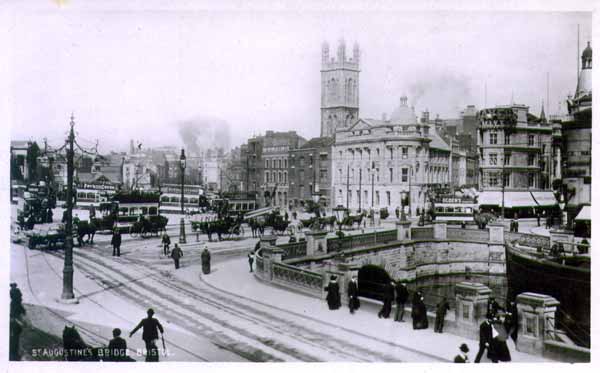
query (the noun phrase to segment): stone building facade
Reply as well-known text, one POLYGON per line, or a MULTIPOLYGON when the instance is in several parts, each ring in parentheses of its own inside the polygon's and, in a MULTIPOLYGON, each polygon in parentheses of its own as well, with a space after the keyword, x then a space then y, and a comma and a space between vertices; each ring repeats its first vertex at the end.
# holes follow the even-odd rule
POLYGON ((409 216, 416 216, 417 212, 427 207, 427 196, 429 189, 434 183, 445 184, 449 183, 449 148, 431 127, 429 123, 422 123, 418 121, 413 108, 408 107, 407 98, 403 95, 399 106, 392 114, 389 120, 359 119, 352 127, 336 132, 333 150, 333 176, 332 197, 336 205, 342 205, 354 211, 358 210, 387 208, 390 213, 396 209, 404 207, 409 216))
POLYGON ((562 175, 564 182, 574 193, 567 201, 567 219, 570 221, 575 218, 584 205, 591 205, 591 192, 592 132, 592 51, 589 42, 581 57, 582 66, 577 85, 575 96, 567 101, 569 113, 567 120, 563 122, 561 127, 562 133, 563 148, 561 153, 559 148, 555 157, 555 161, 560 166, 562 160, 562 175))
POLYGON ((500 106, 479 111, 478 143, 479 153, 479 173, 481 193, 479 203, 485 206, 495 206, 497 212, 503 205, 511 211, 506 213, 507 217, 513 217, 517 210, 528 210, 530 216, 533 212, 533 208, 556 206, 556 201, 550 190, 552 181, 551 170, 553 147, 553 129, 551 124, 546 121, 543 114, 538 118, 528 113, 528 106, 514 104, 506 106, 500 106))
POLYGON ((346 44, 342 39, 338 46, 336 58, 330 57, 329 50, 329 46, 327 42, 323 43, 322 48, 321 91, 321 137, 331 137, 337 130, 350 127, 359 118, 359 80, 360 50, 358 44, 354 44, 352 57, 346 57, 346 44))
POLYGON ((288 175, 289 157, 289 152, 302 146, 306 141, 303 137, 299 136, 296 131, 280 132, 267 131, 265 135, 260 138, 261 147, 260 145, 261 153, 259 159, 256 163, 260 162, 259 175, 255 178, 259 183, 259 205, 263 207, 266 206, 275 206, 287 208, 289 204, 289 179, 288 175))
POLYGON ((307 200, 313 200, 318 197, 320 205, 328 209, 335 206, 331 199, 332 159, 332 153, 333 139, 329 137, 321 137, 317 138, 313 138, 297 149, 290 150, 289 159, 289 185, 290 207, 296 207, 300 206, 307 200))

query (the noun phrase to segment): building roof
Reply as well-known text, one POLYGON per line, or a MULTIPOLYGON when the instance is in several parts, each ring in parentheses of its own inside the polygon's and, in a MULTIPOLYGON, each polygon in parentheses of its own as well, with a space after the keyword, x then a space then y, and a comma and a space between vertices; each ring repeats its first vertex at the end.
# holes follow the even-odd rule
POLYGON ((334 141, 333 138, 329 137, 317 137, 311 139, 305 143, 299 148, 302 149, 309 149, 327 147, 332 145, 334 141))
POLYGON ((441 136, 437 133, 436 126, 432 126, 429 128, 431 128, 429 136, 431 139, 431 141, 428 147, 442 150, 449 151, 451 150, 449 145, 443 140, 441 136))
POLYGON ((390 118, 390 122, 394 124, 412 124, 417 123, 417 116, 415 115, 414 108, 409 107, 407 104, 407 96, 402 96, 400 101, 400 105, 393 111, 390 118))

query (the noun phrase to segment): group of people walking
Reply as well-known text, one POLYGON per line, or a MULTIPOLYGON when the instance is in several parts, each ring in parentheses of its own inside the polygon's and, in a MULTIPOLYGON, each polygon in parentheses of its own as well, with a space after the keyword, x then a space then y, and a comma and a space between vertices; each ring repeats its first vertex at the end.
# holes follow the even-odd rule
MULTIPOLYGON (((474 362, 479 363, 487 350, 487 357, 493 362, 506 362, 511 360, 510 352, 506 342, 510 336, 516 343, 518 323, 517 310, 515 302, 509 303, 507 312, 498 303, 492 296, 488 302, 485 321, 480 325, 480 346, 474 362)), ((394 322, 404 322, 405 307, 409 297, 409 292, 404 281, 392 281, 382 286, 382 294, 383 304, 378 314, 378 318, 389 318, 392 310, 392 304, 395 299, 396 311, 394 315, 394 322)), ((429 322, 423 293, 418 289, 412 296, 412 307, 411 311, 412 325, 415 330, 429 328, 429 322)), ((329 310, 338 310, 341 306, 340 286, 337 276, 332 275, 325 289, 327 293, 326 299, 329 310)), ((357 277, 353 275, 347 286, 348 304, 349 313, 353 314, 360 308, 359 289, 357 277)), ((449 300, 443 296, 436 306, 434 332, 443 333, 445 317, 450 308, 449 300)), ((453 361, 460 363, 469 362, 468 355, 469 349, 466 344, 461 344, 459 353, 453 361)))

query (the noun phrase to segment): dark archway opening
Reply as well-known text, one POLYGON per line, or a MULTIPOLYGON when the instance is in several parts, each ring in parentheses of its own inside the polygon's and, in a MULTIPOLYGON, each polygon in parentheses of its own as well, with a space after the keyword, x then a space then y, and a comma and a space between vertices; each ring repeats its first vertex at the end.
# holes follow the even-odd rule
POLYGON ((384 286, 392 280, 386 270, 381 267, 374 265, 364 265, 358 272, 358 290, 359 296, 372 299, 383 301, 384 291, 384 286))

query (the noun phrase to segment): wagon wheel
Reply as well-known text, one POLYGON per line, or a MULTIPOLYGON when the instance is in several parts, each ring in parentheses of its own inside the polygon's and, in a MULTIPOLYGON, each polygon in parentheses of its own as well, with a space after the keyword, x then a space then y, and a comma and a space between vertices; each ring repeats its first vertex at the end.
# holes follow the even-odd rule
POLYGON ((147 230, 144 228, 142 228, 140 234, 141 237, 143 238, 147 238, 151 236, 152 235, 152 231, 151 230, 147 230))

